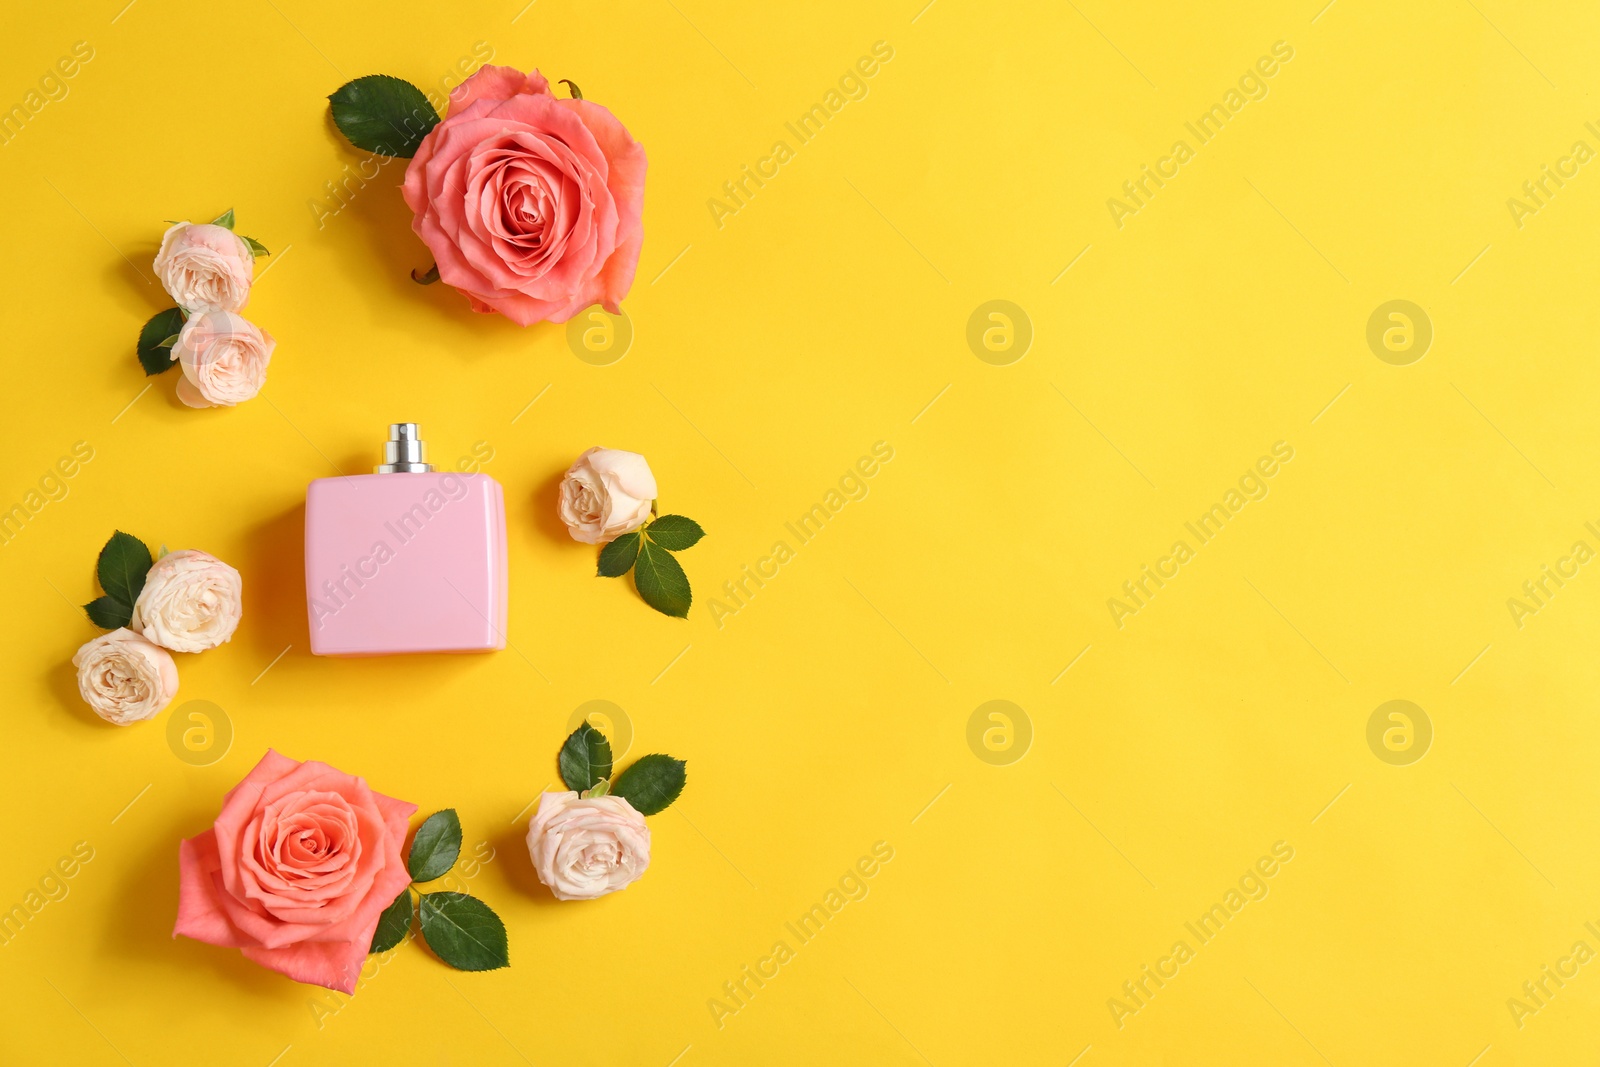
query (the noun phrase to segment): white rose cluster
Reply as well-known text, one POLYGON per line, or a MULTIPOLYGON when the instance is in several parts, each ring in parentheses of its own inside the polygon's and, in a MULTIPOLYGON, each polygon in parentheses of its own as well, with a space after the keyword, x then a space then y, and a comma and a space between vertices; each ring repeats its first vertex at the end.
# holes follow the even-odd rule
POLYGON ((73 657, 80 694, 91 709, 108 722, 121 726, 151 718, 169 704, 178 690, 178 671, 171 652, 200 652, 230 641, 242 617, 242 578, 236 569, 212 555, 195 549, 167 553, 150 565, 126 625, 85 643, 73 657))
POLYGON ((270 334, 239 315, 250 297, 256 246, 231 230, 231 212, 223 218, 230 224, 177 222, 166 231, 153 265, 157 278, 184 314, 184 323, 170 349, 170 358, 181 366, 182 378, 176 391, 180 401, 191 407, 232 406, 259 394, 276 343, 270 334))

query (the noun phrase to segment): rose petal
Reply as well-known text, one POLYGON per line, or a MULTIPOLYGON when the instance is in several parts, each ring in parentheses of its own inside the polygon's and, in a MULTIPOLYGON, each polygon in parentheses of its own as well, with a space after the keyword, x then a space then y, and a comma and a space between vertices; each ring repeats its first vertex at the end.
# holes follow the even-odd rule
POLYGON ((482 96, 498 100, 520 93, 551 94, 549 84, 537 69, 525 75, 514 67, 507 66, 487 65, 481 68, 450 93, 447 117, 456 115, 482 96))
POLYGON ((329 942, 307 941, 276 948, 244 947, 242 951, 244 956, 257 964, 279 972, 296 981, 312 984, 353 995, 361 968, 370 948, 371 931, 364 940, 335 941, 329 942))
POLYGON ((619 313, 619 301, 631 290, 643 241, 642 212, 647 159, 643 147, 633 139, 621 122, 606 107, 583 100, 561 99, 557 103, 574 111, 589 130, 609 162, 607 183, 618 214, 618 225, 615 249, 597 278, 598 290, 596 301, 613 314, 619 313))
POLYGON ((243 935, 229 922, 220 900, 220 894, 225 892, 217 875, 220 869, 215 832, 209 829, 195 837, 183 840, 179 850, 180 888, 178 912, 172 937, 183 936, 223 947, 241 947, 255 943, 253 939, 243 935))
POLYGON ((176 388, 176 395, 181 402, 192 408, 206 408, 214 406, 201 395, 197 387, 185 376, 179 378, 176 388))

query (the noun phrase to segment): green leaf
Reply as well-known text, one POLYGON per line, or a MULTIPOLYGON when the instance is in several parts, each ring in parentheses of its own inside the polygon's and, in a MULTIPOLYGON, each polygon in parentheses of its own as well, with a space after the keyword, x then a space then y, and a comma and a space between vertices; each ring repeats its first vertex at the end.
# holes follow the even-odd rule
POLYGON ((653 520, 644 529, 645 536, 663 548, 673 551, 679 551, 694 546, 704 535, 703 529, 693 520, 681 515, 664 515, 653 520))
POLYGON ((670 616, 685 618, 693 599, 686 574, 673 556, 663 547, 653 544, 647 539, 641 543, 641 550, 634 568, 635 585, 642 598, 654 609, 670 616))
POLYGON ((240 235, 252 252, 253 257, 259 258, 272 255, 267 248, 258 241, 248 236, 240 235))
POLYGON ((610 777, 613 765, 613 756, 610 744, 603 733, 585 720, 565 741, 558 755, 558 765, 561 777, 568 788, 581 793, 610 777))
POLYGON ((170 346, 164 347, 168 339, 177 336, 184 323, 184 315, 181 309, 174 307, 158 313, 149 320, 140 331, 136 349, 139 360, 147 375, 153 375, 172 369, 176 364, 171 355, 170 346))
POLYGON ((686 762, 661 754, 649 754, 638 759, 613 782, 610 795, 620 796, 643 815, 653 815, 665 809, 680 795, 686 785, 686 762))
POLYGON ((420 274, 414 267, 411 273, 411 277, 414 282, 420 285, 429 285, 439 281, 439 270, 436 262, 427 271, 420 274))
POLYGON ((400 943, 409 931, 415 910, 409 884, 381 914, 368 953, 379 953, 388 951, 400 943))
POLYGON ((507 935, 503 922, 485 903, 467 894, 455 892, 437 892, 422 895, 420 910, 422 936, 430 949, 443 961, 458 970, 471 971, 493 970, 509 965, 507 935))
POLYGON ((408 869, 415 882, 427 882, 441 877, 449 871, 458 858, 462 841, 462 831, 455 809, 446 809, 432 815, 419 827, 412 844, 408 860, 408 869))
POLYGON ((235 220, 234 209, 230 208, 225 212, 212 220, 212 224, 222 226, 231 230, 234 228, 235 220))
POLYGON ((97 564, 98 579, 103 590, 112 599, 130 607, 136 604, 145 583, 145 577, 153 562, 148 548, 142 541, 124 532, 116 531, 101 550, 97 564))
POLYGON ((610 791, 610 783, 606 780, 602 780, 591 788, 582 792, 581 797, 585 799, 589 798, 602 797, 608 795, 610 791))
POLYGON ((631 532, 621 536, 604 546, 599 554, 597 574, 604 577, 619 577, 632 568, 639 551, 642 538, 639 532, 631 532))
POLYGON ((104 629, 113 630, 127 626, 131 621, 131 607, 109 596, 102 596, 83 607, 92 624, 104 629))
POLYGON ((385 75, 370 75, 348 82, 329 96, 334 123, 353 145, 364 150, 392 157, 411 158, 425 136, 440 120, 426 96, 420 89, 403 80, 385 75))

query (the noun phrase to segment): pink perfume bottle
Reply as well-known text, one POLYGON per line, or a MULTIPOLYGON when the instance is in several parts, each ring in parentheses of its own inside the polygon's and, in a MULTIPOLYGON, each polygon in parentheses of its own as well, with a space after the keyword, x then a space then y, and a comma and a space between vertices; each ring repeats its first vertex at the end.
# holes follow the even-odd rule
POLYGON ((484 474, 436 473, 427 461, 416 423, 391 424, 383 462, 374 474, 317 479, 307 489, 305 561, 311 652, 320 656, 366 656, 401 653, 490 651, 504 648, 507 613, 507 556, 503 492, 498 482, 484 474))

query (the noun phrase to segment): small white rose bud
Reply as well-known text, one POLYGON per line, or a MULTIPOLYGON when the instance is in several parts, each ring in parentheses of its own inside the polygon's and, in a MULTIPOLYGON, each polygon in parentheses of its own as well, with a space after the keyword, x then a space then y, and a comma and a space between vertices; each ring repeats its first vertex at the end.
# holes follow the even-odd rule
POLYGON ((80 694, 96 714, 115 725, 126 725, 151 718, 170 703, 179 688, 177 667, 171 655, 144 637, 126 628, 119 628, 98 637, 83 645, 73 657, 80 694))
POLYGON ((621 889, 642 877, 650 862, 651 835, 643 817, 625 798, 611 795, 581 798, 576 791, 542 793, 538 809, 530 822, 527 843, 537 875, 559 900, 593 899, 621 889))
POLYGON ((191 313, 219 310, 237 312, 247 303, 253 279, 254 256, 246 241, 221 225, 180 222, 167 229, 153 265, 156 274, 167 292, 180 307, 191 313))
POLYGON ((656 481, 644 457, 633 452, 595 447, 585 452, 564 475, 560 488, 559 514, 574 539, 589 544, 607 543, 642 526, 650 517, 652 504, 657 495, 656 481))
POLYGON ((242 616, 242 578, 237 570, 208 553, 192 550, 170 552, 152 565, 132 612, 131 628, 162 647, 175 651, 197 652, 216 647, 231 638, 242 616))

